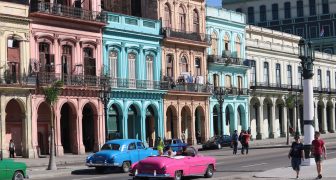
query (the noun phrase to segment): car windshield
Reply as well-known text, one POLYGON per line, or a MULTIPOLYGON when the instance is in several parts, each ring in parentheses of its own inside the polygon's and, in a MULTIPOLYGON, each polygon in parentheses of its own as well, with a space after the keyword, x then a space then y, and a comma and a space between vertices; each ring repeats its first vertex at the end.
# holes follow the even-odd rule
POLYGON ((101 149, 102 150, 120 150, 120 145, 118 144, 104 144, 101 149))

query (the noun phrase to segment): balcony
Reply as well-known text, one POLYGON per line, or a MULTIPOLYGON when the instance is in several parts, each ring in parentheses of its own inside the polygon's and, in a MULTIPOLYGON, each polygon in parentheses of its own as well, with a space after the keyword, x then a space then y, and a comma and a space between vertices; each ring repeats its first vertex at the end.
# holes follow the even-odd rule
POLYGON ((232 65, 249 66, 249 61, 248 59, 244 59, 235 57, 226 57, 215 55, 208 55, 207 59, 208 63, 215 63, 224 64, 225 66, 232 65))
POLYGON ((275 83, 256 82, 251 82, 250 85, 250 89, 259 89, 272 90, 289 91, 302 91, 302 86, 294 85, 283 84, 275 83))
POLYGON ((79 21, 94 22, 103 23, 105 24, 107 20, 106 15, 105 13, 101 12, 90 11, 79 8, 61 5, 62 4, 56 4, 44 2, 40 2, 36 3, 31 3, 30 7, 31 15, 38 15, 42 14, 59 17, 64 19, 64 18, 68 19, 69 18, 75 21, 79 21))
POLYGON ((131 79, 115 78, 108 78, 109 83, 112 88, 121 88, 136 89, 140 90, 144 89, 151 90, 167 90, 167 82, 161 81, 142 80, 131 79))
POLYGON ((167 28, 162 28, 163 36, 164 34, 165 38, 174 38, 187 40, 200 42, 201 43, 205 45, 209 45, 210 43, 210 37, 209 35, 195 32, 190 32, 177 29, 169 28, 165 27, 167 28))
POLYGON ((212 91, 210 91, 214 94, 217 89, 220 88, 224 88, 227 95, 236 96, 245 95, 249 95, 249 89, 245 88, 229 87, 231 88, 223 87, 213 87, 212 91))

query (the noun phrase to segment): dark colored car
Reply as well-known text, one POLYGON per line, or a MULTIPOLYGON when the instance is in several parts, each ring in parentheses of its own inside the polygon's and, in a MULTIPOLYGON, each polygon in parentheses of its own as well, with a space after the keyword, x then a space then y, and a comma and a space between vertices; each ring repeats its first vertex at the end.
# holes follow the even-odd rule
POLYGON ((182 151, 182 148, 187 146, 187 144, 186 143, 182 143, 184 142, 180 139, 167 139, 164 141, 165 147, 165 149, 163 150, 168 150, 169 148, 170 147, 171 147, 173 151, 178 152, 182 151))
POLYGON ((220 149, 225 146, 229 146, 232 147, 231 142, 232 141, 231 136, 227 135, 216 135, 212 137, 211 137, 207 142, 202 145, 202 149, 220 149))

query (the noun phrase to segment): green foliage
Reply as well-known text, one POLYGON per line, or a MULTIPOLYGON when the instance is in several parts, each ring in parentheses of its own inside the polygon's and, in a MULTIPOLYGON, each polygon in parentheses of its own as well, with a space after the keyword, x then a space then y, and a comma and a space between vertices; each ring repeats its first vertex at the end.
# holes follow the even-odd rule
POLYGON ((295 96, 293 95, 289 95, 287 99, 286 100, 286 107, 291 108, 289 109, 294 108, 295 104, 295 98, 294 100, 295 96))
POLYGON ((55 82, 51 85, 45 88, 43 88, 44 96, 45 94, 45 99, 48 104, 52 105, 57 101, 59 94, 60 96, 61 90, 62 85, 63 87, 63 82, 61 81, 57 81, 55 82))

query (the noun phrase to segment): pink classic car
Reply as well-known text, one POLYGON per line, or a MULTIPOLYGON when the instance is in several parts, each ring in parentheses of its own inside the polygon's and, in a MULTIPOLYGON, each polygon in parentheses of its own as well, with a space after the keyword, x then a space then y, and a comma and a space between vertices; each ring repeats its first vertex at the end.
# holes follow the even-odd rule
POLYGON ((176 180, 180 180, 184 176, 190 176, 201 175, 208 178, 212 177, 215 170, 216 162, 215 158, 198 154, 197 155, 197 150, 192 147, 188 147, 181 155, 171 156, 166 155, 158 156, 151 156, 147 158, 136 163, 131 167, 130 176, 133 176, 133 179, 154 178, 172 178, 176 180))

